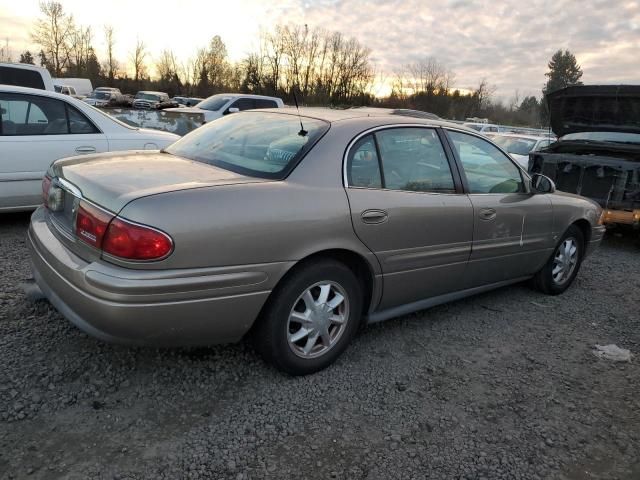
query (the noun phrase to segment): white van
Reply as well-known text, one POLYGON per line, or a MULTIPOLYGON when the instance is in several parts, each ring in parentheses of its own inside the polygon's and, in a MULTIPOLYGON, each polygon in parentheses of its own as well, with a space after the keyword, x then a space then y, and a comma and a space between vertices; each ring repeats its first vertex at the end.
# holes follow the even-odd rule
POLYGON ((57 92, 69 95, 76 97, 83 98, 89 95, 94 90, 90 79, 84 78, 54 78, 53 82, 57 92), (72 88, 75 93, 70 93, 72 88))
POLYGON ((30 64, 12 63, 0 63, 0 84, 34 88, 44 90, 54 91, 54 86, 52 78, 47 69, 30 64))

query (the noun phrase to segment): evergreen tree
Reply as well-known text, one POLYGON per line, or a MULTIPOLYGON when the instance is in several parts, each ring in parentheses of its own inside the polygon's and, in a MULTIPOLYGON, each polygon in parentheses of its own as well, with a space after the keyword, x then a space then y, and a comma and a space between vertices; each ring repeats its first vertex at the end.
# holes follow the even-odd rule
POLYGON ((583 74, 581 68, 578 64, 575 56, 569 50, 558 50, 553 55, 548 65, 549 71, 544 75, 548 77, 547 82, 543 90, 544 95, 553 91, 573 85, 579 85, 583 83, 580 80, 583 74))
POLYGON ((26 51, 20 54, 20 63, 30 64, 35 65, 35 64, 33 56, 29 50, 26 51))

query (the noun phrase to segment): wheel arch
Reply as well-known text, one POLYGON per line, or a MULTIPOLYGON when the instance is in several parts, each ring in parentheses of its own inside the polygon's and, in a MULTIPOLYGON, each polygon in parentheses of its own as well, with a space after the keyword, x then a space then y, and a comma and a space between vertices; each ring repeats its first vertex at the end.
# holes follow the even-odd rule
POLYGON ((591 236, 591 225, 589 221, 583 218, 574 221, 571 225, 579 228, 583 235, 584 243, 583 248, 587 246, 590 240, 591 236))
POLYGON ((333 259, 347 266, 354 274, 362 286, 363 292, 363 296, 362 323, 364 324, 368 315, 373 309, 378 300, 376 280, 373 266, 369 262, 363 255, 352 250, 341 248, 331 248, 312 253, 300 259, 285 272, 274 287, 253 324, 250 330, 253 330, 260 321, 263 312, 269 304, 279 286, 290 276, 300 269, 313 262, 322 259, 333 259))

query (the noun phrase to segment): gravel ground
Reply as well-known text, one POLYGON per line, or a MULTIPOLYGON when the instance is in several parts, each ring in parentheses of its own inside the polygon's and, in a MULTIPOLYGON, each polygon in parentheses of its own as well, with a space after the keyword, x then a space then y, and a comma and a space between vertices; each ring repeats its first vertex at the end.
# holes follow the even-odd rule
POLYGON ((593 356, 593 345, 614 343, 640 355, 640 251, 629 237, 608 236, 600 250, 585 263, 574 287, 560 297, 546 297, 521 284, 366 328, 332 368, 305 378, 288 378, 264 364, 246 343, 196 350, 133 349, 104 344, 86 336, 62 318, 46 301, 29 302, 20 284, 31 277, 24 237, 28 215, 4 215, 0 220, 0 430, 0 478, 140 479, 219 478, 242 479, 272 478, 409 479, 640 479, 640 362, 614 363, 593 356))

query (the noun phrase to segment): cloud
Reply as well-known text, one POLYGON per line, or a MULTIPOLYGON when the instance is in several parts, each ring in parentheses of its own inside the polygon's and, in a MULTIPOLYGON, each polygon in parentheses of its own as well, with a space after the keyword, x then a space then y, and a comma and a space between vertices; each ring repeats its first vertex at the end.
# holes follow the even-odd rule
MULTIPOLYGON (((446 0, 439 2, 416 0, 249 0, 204 3, 194 0, 182 0, 179 11, 170 14, 150 0, 141 0, 132 4, 126 0, 112 0, 113 6, 96 16, 95 9, 103 3, 96 0, 64 0, 65 9, 72 12, 79 23, 92 25, 99 54, 102 47, 102 25, 110 22, 116 29, 118 55, 124 63, 137 37, 145 40, 153 58, 166 48, 172 48, 184 61, 215 34, 221 35, 233 59, 238 60, 257 46, 259 32, 276 24, 305 24, 354 37, 371 49, 376 70, 389 78, 404 65, 433 56, 454 72, 457 86, 467 88, 476 86, 484 79, 497 88, 496 94, 506 99, 518 88, 520 95, 540 95, 550 57, 559 48, 572 50, 583 67, 585 83, 640 82, 636 59, 640 50, 640 0, 623 0, 614 4, 609 0, 592 0, 587 4, 570 0, 509 0, 500 2, 481 0, 446 0)), ((0 40, 8 36, 14 52, 31 43, 27 33, 38 11, 17 1, 0 6, 0 40)))

